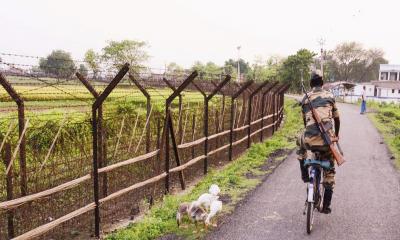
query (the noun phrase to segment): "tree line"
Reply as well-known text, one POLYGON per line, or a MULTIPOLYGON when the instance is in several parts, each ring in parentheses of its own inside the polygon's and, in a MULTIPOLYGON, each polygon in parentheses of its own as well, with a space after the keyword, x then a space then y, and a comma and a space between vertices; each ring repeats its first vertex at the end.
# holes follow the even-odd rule
POLYGON ((105 47, 100 52, 96 52, 92 49, 87 50, 84 57, 84 61, 77 66, 76 61, 72 59, 71 54, 63 50, 54 50, 45 58, 41 58, 39 61, 39 69, 48 74, 55 75, 53 76, 67 78, 72 76, 77 70, 84 75, 87 75, 89 70, 91 70, 95 79, 99 77, 103 69, 110 70, 118 70, 127 62, 131 65, 131 69, 138 71, 146 66, 143 64, 150 58, 146 50, 147 45, 146 42, 131 40, 123 40, 121 41, 109 41, 105 47))
MULTIPOLYGON (((283 58, 284 57, 273 56, 267 59, 258 56, 251 64, 243 59, 227 59, 222 66, 211 61, 204 63, 196 61, 189 70, 196 70, 202 73, 217 74, 231 74, 237 80, 237 66, 239 60, 240 71, 242 80, 249 80, 262 81, 270 79, 291 83, 293 92, 300 90, 300 80, 302 76, 307 82, 310 77, 311 70, 320 68, 321 61, 323 61, 324 78, 326 82, 340 81, 361 82, 369 81, 378 79, 379 65, 388 62, 384 57, 384 52, 380 49, 372 48, 370 49, 364 48, 362 44, 355 42, 345 42, 337 45, 334 49, 323 52, 322 56, 314 52, 307 49, 300 49, 296 53, 283 58)), ((109 41, 101 51, 97 52, 92 49, 87 50, 84 57, 84 63, 77 65, 72 59, 70 54, 62 50, 54 50, 45 58, 40 59, 39 68, 43 71, 61 77, 69 77, 73 75, 76 70, 87 76, 89 69, 95 78, 100 76, 101 70, 105 68, 117 70, 126 62, 130 63, 131 67, 131 71, 141 72, 146 70, 146 63, 150 57, 147 51, 148 44, 142 41, 128 40, 120 41, 109 41)), ((183 67, 173 62, 166 65, 165 72, 173 74, 177 74, 185 71, 183 67)))

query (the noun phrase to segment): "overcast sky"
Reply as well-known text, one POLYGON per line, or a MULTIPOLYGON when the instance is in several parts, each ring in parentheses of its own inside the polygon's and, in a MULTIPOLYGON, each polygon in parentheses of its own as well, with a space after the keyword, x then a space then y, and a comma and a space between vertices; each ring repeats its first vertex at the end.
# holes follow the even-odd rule
POLYGON ((30 55, 45 56, 54 49, 62 49, 71 53, 74 59, 82 59, 85 51, 90 48, 100 51, 108 40, 136 39, 148 42, 151 59, 148 65, 160 69, 165 63, 174 62, 188 68, 195 60, 212 61, 221 65, 229 58, 237 58, 237 45, 242 46, 241 57, 250 62, 257 56, 267 57, 273 55, 287 56, 294 53, 301 48, 307 48, 316 52, 319 51, 318 40, 323 37, 326 41, 326 48, 331 49, 337 44, 344 41, 357 41, 363 43, 365 47, 375 47, 383 49, 390 63, 400 64, 400 1, 337 0, 333 1, 315 0, 277 0, 273 1, 259 0, 236 1, 232 0, 146 0, 138 1, 68 0, 46 1, 42 0, 28 1, 13 0, 0 2, 0 52, 6 52, 30 55))

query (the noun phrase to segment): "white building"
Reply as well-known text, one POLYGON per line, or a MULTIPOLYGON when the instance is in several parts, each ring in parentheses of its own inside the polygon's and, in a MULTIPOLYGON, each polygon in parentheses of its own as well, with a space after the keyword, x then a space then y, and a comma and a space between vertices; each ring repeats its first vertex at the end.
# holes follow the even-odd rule
POLYGON ((361 99, 362 93, 365 86, 366 96, 367 100, 370 100, 379 102, 396 103, 400 104, 400 65, 381 64, 379 72, 379 80, 375 81, 359 83, 344 82, 340 82, 328 83, 324 84, 324 89, 331 91, 335 97, 343 99, 343 101, 348 102, 356 102, 361 99))
POLYGON ((335 97, 348 95, 352 93, 353 93, 353 88, 354 88, 356 84, 343 81, 339 81, 341 82, 325 83, 323 86, 324 89, 330 91, 335 97))
POLYGON ((363 89, 365 86, 366 96, 367 100, 370 100, 379 102, 396 103, 400 104, 400 81, 390 81, 383 80, 379 81, 375 81, 357 84, 348 95, 344 96, 343 97, 346 102, 354 102, 358 101, 361 97, 363 89))
POLYGON ((354 88, 353 94, 356 95, 361 95, 364 85, 366 89, 366 96, 368 97, 389 98, 400 98, 400 81, 374 81, 370 82, 357 84, 354 88))
POLYGON ((382 81, 400 81, 400 65, 384 64, 380 64, 379 76, 379 80, 382 81))
POLYGON ((350 90, 349 89, 348 94, 342 95, 345 101, 355 102, 354 101, 360 100, 364 86, 365 88, 367 100, 371 100, 381 102, 387 102, 400 103, 400 65, 384 64, 380 64, 379 76, 379 80, 377 81, 366 82, 357 84, 350 90))
POLYGON ((363 89, 365 86, 366 96, 369 97, 374 97, 377 92, 375 85, 374 86, 373 82, 366 82, 368 83, 364 83, 356 84, 353 89, 352 94, 353 95, 357 96, 361 96, 362 94, 363 89))

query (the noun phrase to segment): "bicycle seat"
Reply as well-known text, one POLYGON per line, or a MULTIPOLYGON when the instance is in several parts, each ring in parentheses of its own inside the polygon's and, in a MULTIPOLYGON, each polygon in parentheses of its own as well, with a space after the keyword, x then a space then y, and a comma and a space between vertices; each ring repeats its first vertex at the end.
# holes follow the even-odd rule
POLYGON ((330 170, 331 168, 331 164, 329 160, 320 160, 310 159, 306 159, 304 162, 304 166, 308 167, 309 166, 313 166, 311 165, 315 166, 318 165, 322 167, 322 168, 326 170, 330 170))

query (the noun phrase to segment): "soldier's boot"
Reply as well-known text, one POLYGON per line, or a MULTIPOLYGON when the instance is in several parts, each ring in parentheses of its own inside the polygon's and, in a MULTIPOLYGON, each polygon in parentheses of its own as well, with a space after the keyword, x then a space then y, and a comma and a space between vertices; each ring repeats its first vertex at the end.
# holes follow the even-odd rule
POLYGON ((331 213, 331 209, 330 207, 333 193, 333 189, 329 188, 325 188, 323 202, 322 213, 329 214, 331 213))
POLYGON ((304 183, 305 181, 305 183, 310 181, 309 176, 308 170, 304 165, 304 160, 299 160, 301 173, 301 177, 303 181, 304 183))

